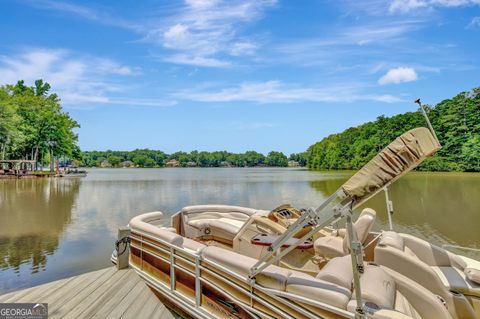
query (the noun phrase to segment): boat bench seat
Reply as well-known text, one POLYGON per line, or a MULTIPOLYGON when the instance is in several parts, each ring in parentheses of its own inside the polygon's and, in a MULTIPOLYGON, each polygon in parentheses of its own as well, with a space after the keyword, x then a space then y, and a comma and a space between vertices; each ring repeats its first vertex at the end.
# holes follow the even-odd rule
MULTIPOLYGON (((393 319, 405 319, 409 318, 420 319, 427 319, 431 318, 442 319, 452 319, 451 315, 448 310, 439 298, 417 283, 406 277, 390 269, 374 264, 365 264, 364 272, 360 278, 360 285, 362 292, 362 299, 367 311, 373 319, 377 318, 382 319, 386 318, 393 319)), ((347 306, 348 311, 355 312, 357 304, 355 297, 355 292, 353 292, 352 297, 347 306)))
POLYGON ((411 279, 431 292, 444 300, 447 307, 454 318, 475 318, 474 310, 472 306, 465 296, 480 297, 480 285, 470 280, 465 273, 468 269, 466 261, 460 257, 440 247, 436 246, 414 236, 406 234, 401 234, 391 231, 387 231, 382 233, 380 240, 375 248, 374 257, 375 263, 389 268, 411 279))
MULTIPOLYGON (((347 289, 334 283, 327 282, 297 271, 291 270, 273 265, 270 265, 255 277, 256 283, 266 288, 289 292, 304 297, 310 298, 346 309, 347 304, 350 299, 351 292, 347 289)), ((238 274, 248 280, 251 267, 255 265, 259 260, 217 247, 210 246, 202 250, 202 256, 204 260, 214 266, 219 265, 228 269, 238 274)))
POLYGON ((199 253, 207 246, 203 244, 188 238, 182 236, 176 233, 176 229, 171 227, 167 227, 157 226, 153 224, 158 221, 163 219, 163 214, 160 212, 152 212, 150 213, 144 214, 133 218, 129 223, 130 228, 133 232, 138 231, 159 239, 167 243, 178 247, 185 248, 190 251, 195 253, 199 253))
POLYGON ((193 220, 188 222, 188 225, 193 227, 199 231, 203 235, 209 236, 208 235, 228 241, 232 241, 243 225, 246 221, 239 220, 227 218, 220 217, 216 219, 207 219, 193 220))
POLYGON ((216 239, 226 242, 231 243, 239 231, 252 215, 257 214, 261 214, 263 211, 247 208, 234 206, 220 205, 198 205, 185 207, 182 211, 184 235, 191 238, 207 236, 211 236, 216 239))
POLYGON ((480 284, 473 281, 466 275, 472 272, 465 261, 460 257, 440 247, 431 244, 416 237, 406 234, 401 234, 391 231, 382 232, 381 238, 375 250, 375 262, 388 267, 406 275, 414 279, 428 289, 446 299, 444 294, 450 291, 454 291, 462 294, 480 297, 480 284))

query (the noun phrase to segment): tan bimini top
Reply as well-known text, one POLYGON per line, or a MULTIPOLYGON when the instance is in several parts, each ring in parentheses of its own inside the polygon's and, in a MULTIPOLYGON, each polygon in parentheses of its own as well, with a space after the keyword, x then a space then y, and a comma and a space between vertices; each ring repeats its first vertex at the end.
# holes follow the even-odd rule
POLYGON ((423 160, 437 152, 441 147, 427 128, 421 127, 411 130, 401 135, 386 147, 346 182, 341 187, 347 195, 355 199, 358 204, 374 194, 388 184, 392 182, 419 165, 423 160))

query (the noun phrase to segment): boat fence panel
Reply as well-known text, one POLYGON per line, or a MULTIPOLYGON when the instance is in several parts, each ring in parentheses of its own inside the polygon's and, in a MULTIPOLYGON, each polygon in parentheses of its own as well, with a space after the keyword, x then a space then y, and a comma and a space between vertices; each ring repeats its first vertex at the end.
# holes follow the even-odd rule
POLYGON ((179 299, 185 307, 190 307, 210 318, 269 318, 303 319, 310 318, 350 318, 351 314, 344 310, 303 297, 297 298, 291 294, 268 289, 257 284, 255 282, 226 268, 221 265, 202 260, 200 254, 189 251, 148 234, 132 229, 131 236, 130 264, 154 289, 179 299))

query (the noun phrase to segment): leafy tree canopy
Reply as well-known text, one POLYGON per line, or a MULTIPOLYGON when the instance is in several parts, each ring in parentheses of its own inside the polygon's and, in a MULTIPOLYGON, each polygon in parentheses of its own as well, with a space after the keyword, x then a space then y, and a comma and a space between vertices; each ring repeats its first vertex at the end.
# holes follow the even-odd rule
MULTIPOLYGON (((426 160, 418 169, 432 171, 480 171, 480 88, 476 88, 471 92, 463 92, 452 98, 444 100, 433 107, 427 106, 427 112, 442 146, 441 150, 434 156, 426 160)), ((309 147, 306 153, 307 167, 314 169, 359 169, 381 150, 398 136, 410 129, 420 126, 427 126, 420 112, 409 112, 388 118, 381 116, 375 121, 347 129, 341 133, 331 135, 309 147)))
POLYGON ((19 81, 14 85, 0 86, 0 149, 2 158, 25 159, 34 160, 38 162, 45 158, 52 159, 64 156, 71 158, 79 157, 80 153, 77 143, 78 135, 73 131, 80 126, 68 113, 62 111, 60 100, 56 94, 50 94, 50 85, 42 80, 36 80, 34 86, 29 87, 25 85, 24 81, 19 81))

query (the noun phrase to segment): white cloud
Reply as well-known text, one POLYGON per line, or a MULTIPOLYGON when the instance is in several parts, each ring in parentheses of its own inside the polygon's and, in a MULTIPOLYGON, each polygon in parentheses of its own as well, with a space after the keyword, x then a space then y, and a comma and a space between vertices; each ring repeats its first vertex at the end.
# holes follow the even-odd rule
POLYGON ((240 38, 241 27, 260 18, 266 9, 276 4, 275 0, 247 0, 241 1, 237 0, 231 1, 218 0, 214 1, 202 0, 187 0, 179 13, 167 19, 167 23, 151 27, 144 40, 152 41, 161 45, 165 48, 175 52, 172 56, 166 57, 166 61, 179 64, 195 65, 205 67, 228 67, 231 63, 224 61, 226 56, 245 56, 254 54, 259 45, 251 39, 240 38))
POLYGON ((472 18, 471 22, 469 23, 468 28, 471 28, 480 27, 480 16, 475 16, 477 17, 472 18))
POLYGON ((0 85, 7 84, 13 84, 22 78, 27 84, 31 84, 38 79, 42 79, 52 85, 52 90, 59 95, 64 105, 118 104, 122 105, 165 106, 174 104, 174 101, 160 101, 144 99, 133 100, 115 96, 115 94, 124 91, 124 87, 119 80, 119 76, 132 76, 140 73, 140 69, 120 64, 110 59, 79 55, 67 50, 59 49, 51 49, 33 48, 20 53, 8 56, 4 55, 0 56, 0 85))
MULTIPOLYGON (((366 62, 374 64, 380 59, 385 59, 385 52, 396 52, 400 55, 405 53, 409 47, 403 44, 409 39, 407 35, 421 28, 421 21, 416 19, 403 19, 399 21, 374 21, 366 23, 360 23, 350 26, 334 28, 320 37, 301 39, 271 46, 274 52, 266 60, 276 63, 288 63, 297 66, 322 66, 326 69, 333 69, 339 66, 348 68, 365 66, 366 62)), ((390 54, 388 58, 392 58, 394 54, 390 54)), ((417 49, 416 53, 421 50, 417 49)))
POLYGON ((407 67, 400 67, 392 69, 391 69, 377 81, 381 85, 392 84, 399 84, 399 83, 415 81, 418 79, 417 73, 416 73, 415 69, 407 67))
POLYGON ((232 64, 228 61, 213 58, 198 56, 194 56, 182 54, 178 54, 176 55, 169 56, 165 58, 164 57, 164 61, 171 62, 171 63, 188 65, 197 66, 207 67, 222 68, 230 66, 232 64))
POLYGON ((134 23, 131 21, 126 20, 113 16, 106 11, 104 6, 101 11, 89 7, 57 0, 27 0, 26 2, 37 9, 61 12, 76 16, 102 24, 126 29, 137 32, 143 32, 145 27, 140 24, 134 23))
POLYGON ((389 10, 392 13, 398 12, 403 13, 407 13, 419 9, 439 7, 458 7, 465 6, 480 5, 480 0, 394 0, 390 3, 389 10))
POLYGON ((264 104, 273 103, 290 103, 313 102, 350 102, 364 100, 392 103, 402 101, 401 99, 387 94, 381 95, 361 93, 361 87, 354 85, 333 86, 327 87, 309 87, 298 85, 287 85, 279 81, 265 81, 267 82, 244 83, 235 87, 223 88, 216 91, 195 90, 191 91, 185 91, 176 95, 180 98, 201 102, 252 102, 264 104))
POLYGON ((232 44, 230 51, 231 56, 235 56, 254 55, 258 47, 258 44, 248 41, 243 41, 232 44))

